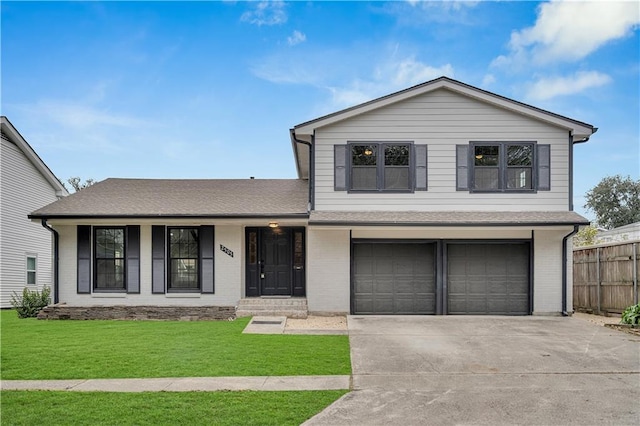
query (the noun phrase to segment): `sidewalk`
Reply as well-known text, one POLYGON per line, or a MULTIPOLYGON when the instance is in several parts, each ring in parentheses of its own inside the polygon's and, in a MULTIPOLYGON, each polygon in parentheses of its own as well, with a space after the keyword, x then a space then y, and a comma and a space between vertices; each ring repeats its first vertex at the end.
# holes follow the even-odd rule
POLYGON ((292 391, 315 390, 338 390, 350 388, 350 376, 263 376, 241 377, 196 377, 176 378, 88 379, 66 380, 0 380, 0 390, 41 390, 74 391, 136 392, 157 392, 161 391, 174 392, 199 391, 243 391, 247 390, 262 391, 292 391))

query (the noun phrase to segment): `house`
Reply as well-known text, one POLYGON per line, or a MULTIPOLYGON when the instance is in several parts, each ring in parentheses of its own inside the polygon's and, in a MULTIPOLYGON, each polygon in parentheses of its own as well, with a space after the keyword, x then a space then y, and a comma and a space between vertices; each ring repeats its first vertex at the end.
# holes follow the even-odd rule
POLYGON ((40 221, 30 221, 26 215, 43 205, 51 203, 68 194, 65 188, 37 154, 6 117, 0 118, 1 136, 0 167, 0 197, 1 201, 0 228, 0 308, 10 308, 13 293, 21 294, 24 287, 40 290, 45 286, 52 287, 52 233, 41 225, 40 221))
POLYGON ((636 222, 608 230, 599 230, 595 238, 598 243, 619 242, 636 240, 640 240, 640 222, 636 222))
POLYGON ((571 304, 570 236, 589 222, 572 210, 573 146, 586 141, 597 130, 594 126, 525 104, 443 77, 295 126, 289 131, 299 178, 288 180, 165 180, 109 179, 31 213, 32 220, 43 220, 57 232, 60 246, 60 301, 71 307, 130 307, 130 311, 188 306, 194 314, 207 307, 238 306, 239 313, 250 313, 262 303, 279 303, 272 312, 300 303, 306 312, 328 314, 427 314, 566 315, 571 304))

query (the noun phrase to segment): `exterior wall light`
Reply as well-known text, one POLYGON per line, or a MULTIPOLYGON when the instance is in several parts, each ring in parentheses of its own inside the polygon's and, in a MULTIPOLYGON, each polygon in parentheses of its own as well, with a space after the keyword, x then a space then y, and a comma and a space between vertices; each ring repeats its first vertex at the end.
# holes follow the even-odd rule
POLYGON ((268 226, 271 228, 278 228, 279 226, 278 222, 269 222, 268 226))

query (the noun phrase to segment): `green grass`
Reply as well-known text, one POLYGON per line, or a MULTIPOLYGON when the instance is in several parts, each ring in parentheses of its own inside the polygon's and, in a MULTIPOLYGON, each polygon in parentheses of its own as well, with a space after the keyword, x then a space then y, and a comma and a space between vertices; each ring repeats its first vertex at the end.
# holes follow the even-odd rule
POLYGON ((15 311, 1 311, 1 379, 57 379, 241 376, 292 375, 347 375, 351 372, 348 336, 291 335, 262 335, 240 334, 250 319, 244 318, 233 321, 172 322, 156 321, 47 321, 32 319, 18 319, 15 311))
POLYGON ((3 391, 1 403, 2 414, 1 425, 32 425, 36 424, 59 425, 252 425, 298 425, 319 412, 348 391, 249 392, 169 392, 147 393, 73 392, 30 391, 3 391))

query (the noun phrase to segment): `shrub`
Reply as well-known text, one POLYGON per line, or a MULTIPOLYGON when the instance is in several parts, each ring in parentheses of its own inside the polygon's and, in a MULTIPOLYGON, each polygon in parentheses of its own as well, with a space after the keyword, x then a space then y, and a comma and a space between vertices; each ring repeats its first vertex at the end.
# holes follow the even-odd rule
POLYGON ((29 290, 28 288, 24 288, 21 296, 14 292, 11 299, 11 304, 16 310, 19 318, 23 318, 36 317, 39 312, 50 303, 50 297, 51 291, 49 287, 43 287, 42 291, 34 290, 29 290))
POLYGON ((621 323, 625 324, 629 324, 636 325, 640 324, 640 304, 636 304, 628 307, 623 311, 621 319, 621 323))

